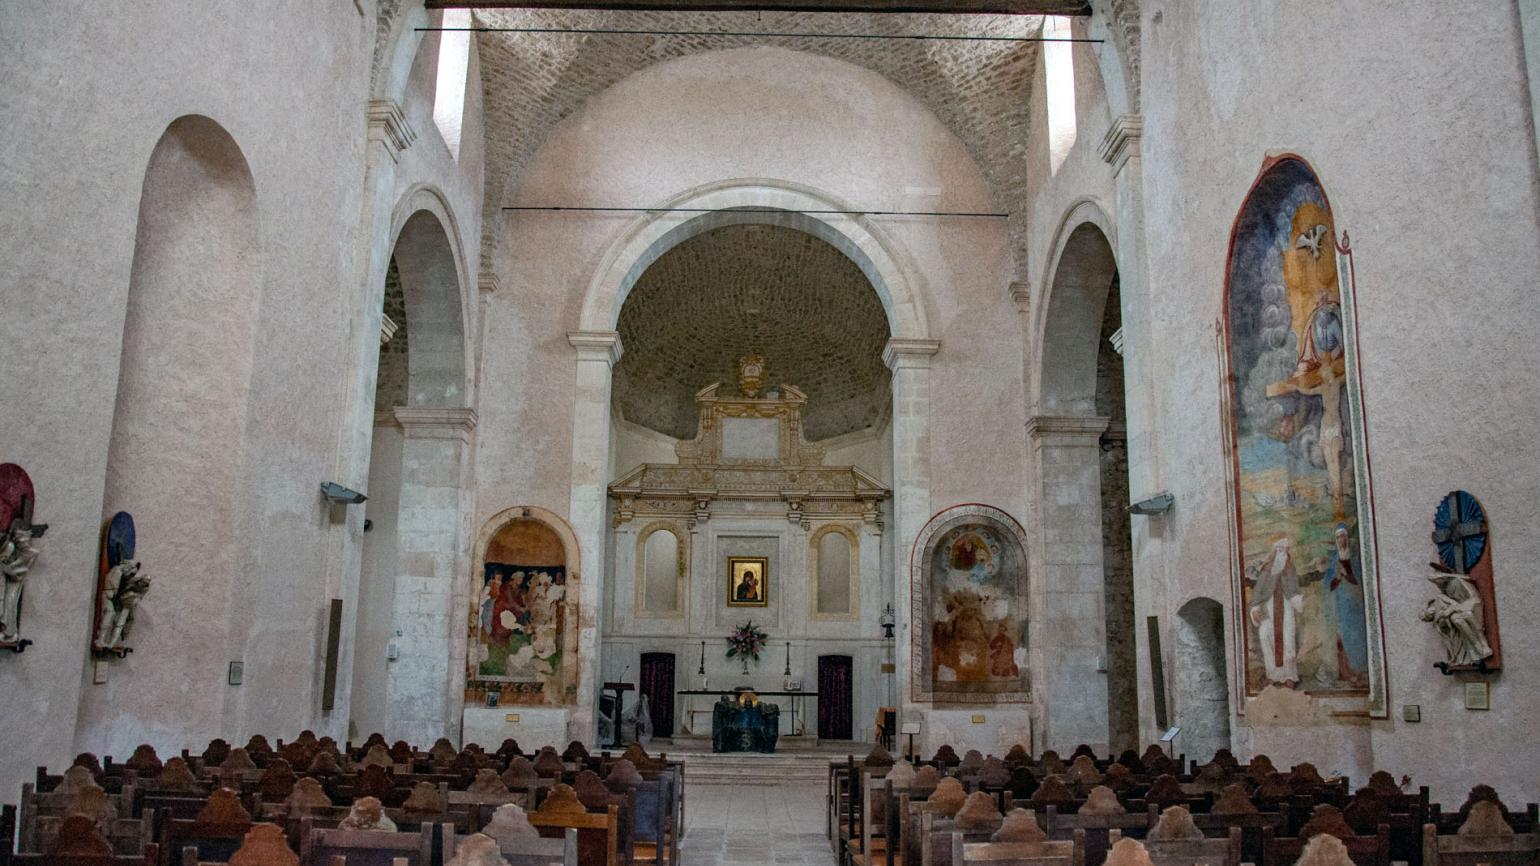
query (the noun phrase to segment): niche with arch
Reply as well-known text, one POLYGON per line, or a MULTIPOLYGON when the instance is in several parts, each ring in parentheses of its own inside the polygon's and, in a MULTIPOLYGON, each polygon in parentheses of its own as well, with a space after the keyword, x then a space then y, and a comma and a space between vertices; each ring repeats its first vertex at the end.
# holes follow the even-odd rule
POLYGON ((642 617, 663 618, 683 617, 687 592, 688 534, 681 526, 668 522, 658 522, 648 526, 639 534, 637 542, 635 583, 636 587, 635 614, 642 617))
POLYGON ((484 700, 488 692, 498 692, 500 704, 559 705, 576 702, 578 666, 577 635, 578 588, 575 567, 578 556, 576 537, 563 520, 542 508, 524 507, 508 510, 489 521, 478 538, 467 655, 467 702, 484 700))
POLYGON ((809 538, 809 574, 812 580, 810 619, 825 621, 856 621, 859 617, 859 592, 860 588, 859 541, 855 531, 844 525, 828 525, 819 529, 809 538))
POLYGON ((1224 610, 1220 603, 1212 599, 1199 597, 1187 602, 1178 612, 1176 620, 1173 681, 1174 686, 1175 724, 1180 726, 1183 751, 1201 761, 1207 760, 1220 748, 1230 748, 1229 693, 1225 659, 1224 610))
MULTIPOLYGON (((104 490, 103 516, 126 510, 138 515, 139 533, 157 591, 139 611, 138 640, 147 652, 179 654, 186 668, 169 668, 176 680, 205 678, 223 663, 189 648, 222 644, 229 639, 228 593, 239 573, 243 451, 249 400, 262 285, 256 192, 252 174, 238 144, 222 126, 208 117, 187 114, 171 123, 153 148, 143 181, 122 336, 122 347, 104 490), (157 646, 157 598, 177 604, 171 645, 157 646)), ((114 696, 114 711, 132 718, 143 695, 143 682, 114 696)), ((189 717, 219 718, 216 696, 205 690, 190 708, 189 717)))

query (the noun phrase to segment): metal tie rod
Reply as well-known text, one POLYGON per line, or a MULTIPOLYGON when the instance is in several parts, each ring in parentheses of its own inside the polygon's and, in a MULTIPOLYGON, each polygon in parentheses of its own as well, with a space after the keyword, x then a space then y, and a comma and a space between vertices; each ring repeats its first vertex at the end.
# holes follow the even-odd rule
POLYGON ((413 29, 422 32, 485 32, 533 34, 723 37, 728 38, 794 38, 862 40, 902 40, 956 42, 1039 43, 1104 43, 1105 39, 1064 37, 1030 37, 976 36, 933 34, 877 34, 709 31, 681 31, 607 28, 501 27, 472 26, 468 27, 418 27, 413 29))

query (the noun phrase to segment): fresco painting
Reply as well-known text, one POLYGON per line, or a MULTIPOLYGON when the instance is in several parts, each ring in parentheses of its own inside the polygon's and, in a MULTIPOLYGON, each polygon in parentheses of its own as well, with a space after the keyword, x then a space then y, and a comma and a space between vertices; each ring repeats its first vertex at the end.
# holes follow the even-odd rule
POLYGON ((1317 177, 1301 159, 1285 157, 1267 166, 1243 205, 1234 227, 1228 271, 1226 314, 1241 587, 1237 629, 1244 636, 1246 693, 1253 696, 1269 685, 1323 693, 1366 693, 1372 677, 1366 614, 1367 582, 1363 564, 1364 532, 1358 465, 1362 466, 1348 328, 1345 324, 1335 224, 1327 197, 1317 177))
POLYGON ((575 662, 568 618, 567 575, 562 542, 555 532, 535 519, 520 519, 509 522, 491 539, 478 572, 478 589, 473 598, 469 665, 472 677, 482 689, 499 691, 501 704, 562 704, 575 684, 565 673, 575 662))
POLYGON ((915 621, 914 685, 917 699, 963 703, 989 703, 1027 700, 1026 629, 1027 569, 1023 534, 1018 524, 1005 513, 987 506, 971 505, 948 510, 934 517, 917 540, 913 570, 915 621))

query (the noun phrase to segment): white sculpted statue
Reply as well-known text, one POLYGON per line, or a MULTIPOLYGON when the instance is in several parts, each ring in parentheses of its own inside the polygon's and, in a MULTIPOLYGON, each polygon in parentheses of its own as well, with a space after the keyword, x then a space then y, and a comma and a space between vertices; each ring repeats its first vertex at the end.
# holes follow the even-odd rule
POLYGON ((18 518, 0 540, 0 574, 3 578, 3 593, 0 597, 0 641, 13 642, 19 640, 19 619, 21 594, 26 576, 39 554, 31 527, 18 518))
POLYGON ((100 626, 95 640, 99 649, 120 648, 129 635, 136 607, 150 588, 151 578, 141 573, 141 563, 134 560, 125 560, 108 572, 102 588, 100 626))
POLYGON ((1476 587, 1464 574, 1437 572, 1427 579, 1439 587, 1440 594, 1428 602, 1421 616, 1422 621, 1433 623, 1442 637, 1449 665, 1475 665, 1493 653, 1485 635, 1483 603, 1476 587))

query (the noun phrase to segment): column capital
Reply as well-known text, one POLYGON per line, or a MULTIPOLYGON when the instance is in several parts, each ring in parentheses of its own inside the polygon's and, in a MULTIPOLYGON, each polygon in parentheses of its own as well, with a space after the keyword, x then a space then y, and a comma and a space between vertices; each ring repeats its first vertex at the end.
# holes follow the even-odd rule
POLYGON ((391 411, 406 438, 421 439, 458 439, 467 443, 477 424, 477 414, 474 409, 458 407, 398 406, 391 411))
POLYGON ((1143 124, 1142 115, 1132 114, 1123 114, 1114 119, 1099 147, 1099 153, 1102 159, 1112 166, 1115 174, 1121 171, 1130 158, 1139 156, 1143 124))
POLYGON ((1029 439, 1036 442, 1052 440, 1068 444, 1080 440, 1097 441, 1108 428, 1110 419, 1103 416, 1034 415, 1028 419, 1025 426, 1029 439))
POLYGON ((612 367, 622 356, 623 348, 618 331, 574 331, 567 334, 568 341, 577 351, 579 361, 603 361, 612 367))
POLYGON ((895 371, 901 368, 928 368, 931 357, 939 351, 941 341, 930 339, 891 338, 884 347, 883 360, 886 366, 895 371))
POLYGON ((367 111, 369 140, 381 143, 394 162, 398 159, 399 153, 407 148, 415 141, 416 133, 406 118, 399 104, 393 100, 378 99, 368 101, 367 111))

